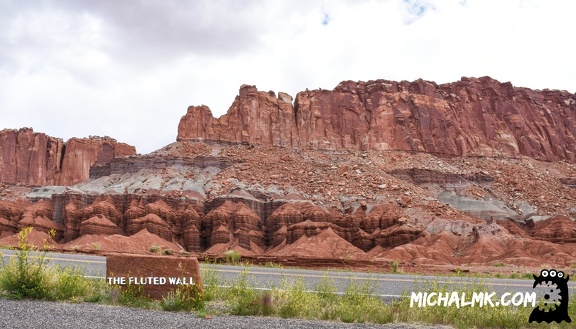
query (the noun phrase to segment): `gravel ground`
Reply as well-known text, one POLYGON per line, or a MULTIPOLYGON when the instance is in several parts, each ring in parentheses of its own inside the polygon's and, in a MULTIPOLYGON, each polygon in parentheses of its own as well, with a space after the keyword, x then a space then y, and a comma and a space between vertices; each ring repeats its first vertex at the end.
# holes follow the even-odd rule
POLYGON ((411 324, 370 325, 362 324, 351 324, 265 317, 214 316, 210 319, 197 318, 195 314, 179 312, 166 312, 87 303, 77 304, 25 300, 19 301, 0 299, 0 328, 17 328, 21 329, 30 328, 57 328, 61 329, 72 328, 110 329, 121 328, 225 328, 324 328, 383 328, 394 329, 417 328, 421 329, 430 328, 449 328, 447 327, 435 327, 411 324))

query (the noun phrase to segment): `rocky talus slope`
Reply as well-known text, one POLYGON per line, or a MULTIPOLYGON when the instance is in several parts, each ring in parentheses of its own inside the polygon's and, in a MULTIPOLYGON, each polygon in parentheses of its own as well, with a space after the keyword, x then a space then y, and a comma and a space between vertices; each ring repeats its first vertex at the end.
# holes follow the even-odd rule
MULTIPOLYGON (((206 106, 190 107, 178 126, 178 141, 145 156, 118 153, 92 162, 74 179, 62 169, 55 175, 33 173, 40 184, 31 184, 27 173, 18 181, 3 179, 0 208, 0 243, 9 243, 20 228, 31 225, 40 233, 55 230, 56 248, 89 252, 129 251, 146 253, 152 244, 200 255, 221 255, 230 248, 243 255, 271 259, 299 259, 303 262, 333 260, 382 264, 395 260, 407 265, 458 265, 571 266, 576 263, 576 167, 575 160, 576 96, 565 91, 536 91, 501 83, 487 77, 440 85, 425 81, 405 82, 377 81, 340 83, 333 91, 317 90, 300 92, 292 105, 292 97, 284 93, 261 92, 251 86, 243 86, 227 114, 215 120, 206 106), (23 185, 47 185, 32 189, 23 185)), ((4 156, 1 168, 10 167, 4 156)))

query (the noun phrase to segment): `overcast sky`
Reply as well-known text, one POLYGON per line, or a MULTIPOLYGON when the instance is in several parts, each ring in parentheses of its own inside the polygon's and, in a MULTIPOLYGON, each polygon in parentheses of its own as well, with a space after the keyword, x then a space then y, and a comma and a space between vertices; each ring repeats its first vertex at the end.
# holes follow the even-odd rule
POLYGON ((139 153, 148 153, 176 140, 178 122, 189 105, 208 105, 217 118, 227 111, 242 84, 256 85, 259 90, 283 91, 293 95, 305 89, 333 89, 340 81, 382 79, 411 81, 421 78, 442 83, 457 81, 463 76, 490 76, 502 82, 509 81, 514 85, 538 89, 561 89, 576 93, 576 66, 575 62, 576 0, 405 0, 357 1, 269 0, 254 1, 114 0, 58 0, 48 1, 0 0, 0 128, 32 127, 37 131, 65 139, 95 135, 107 135, 136 146, 139 153))

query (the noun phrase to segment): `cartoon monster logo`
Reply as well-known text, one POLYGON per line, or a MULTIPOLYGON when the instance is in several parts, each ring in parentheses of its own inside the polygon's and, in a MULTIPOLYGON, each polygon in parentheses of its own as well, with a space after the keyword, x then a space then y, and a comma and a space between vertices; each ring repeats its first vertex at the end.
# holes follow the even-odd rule
POLYGON ((568 314, 568 302, 569 294, 568 287, 569 275, 566 275, 561 271, 543 269, 540 274, 540 276, 533 275, 534 279, 533 289, 539 288, 539 290, 543 290, 539 305, 533 310, 529 318, 529 322, 544 322, 551 323, 553 320, 559 323, 563 321, 570 323, 571 319, 568 314))

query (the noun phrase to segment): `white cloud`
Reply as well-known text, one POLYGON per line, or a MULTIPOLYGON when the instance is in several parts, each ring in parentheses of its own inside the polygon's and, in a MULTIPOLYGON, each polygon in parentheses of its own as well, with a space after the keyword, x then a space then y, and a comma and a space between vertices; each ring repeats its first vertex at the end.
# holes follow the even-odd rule
POLYGON ((442 83, 458 80, 463 76, 489 76, 522 87, 576 90, 576 69, 572 64, 572 33, 576 28, 572 15, 576 8, 576 2, 565 0, 499 1, 479 0, 457 1, 446 0, 330 1, 139 1, 53 1, 36 2, 0 0, 0 77, 0 129, 33 126, 35 130, 66 139, 73 136, 108 135, 137 146, 139 152, 149 152, 175 140, 178 122, 188 105, 207 104, 218 117, 227 111, 242 84, 253 84, 262 90, 284 91, 293 95, 300 90, 320 88, 331 89, 342 80, 368 80, 372 79, 411 80, 422 78, 442 83))

